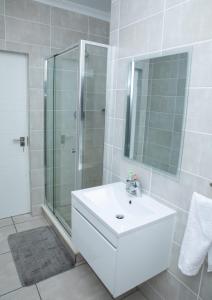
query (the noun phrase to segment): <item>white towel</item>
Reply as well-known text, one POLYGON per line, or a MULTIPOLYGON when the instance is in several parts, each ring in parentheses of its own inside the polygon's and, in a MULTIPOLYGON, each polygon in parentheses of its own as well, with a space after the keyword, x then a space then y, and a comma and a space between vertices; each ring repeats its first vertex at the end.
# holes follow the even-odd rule
POLYGON ((196 275, 199 271, 209 250, 212 245, 212 199, 210 199, 197 193, 194 193, 192 198, 188 220, 181 248, 179 260, 178 265, 179 268, 185 275, 192 276, 196 275))

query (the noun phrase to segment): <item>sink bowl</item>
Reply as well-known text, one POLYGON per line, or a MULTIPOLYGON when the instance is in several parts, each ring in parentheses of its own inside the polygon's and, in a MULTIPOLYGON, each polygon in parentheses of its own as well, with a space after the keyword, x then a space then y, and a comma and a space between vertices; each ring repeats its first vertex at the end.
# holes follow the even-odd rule
POLYGON ((175 211, 160 203, 150 196, 142 193, 139 197, 131 196, 125 191, 125 184, 119 182, 111 184, 72 192, 72 240, 76 247, 110 292, 115 297, 119 296, 168 268, 174 229, 174 219, 175 211))
POLYGON ((121 182, 106 185, 74 192, 72 194, 78 198, 82 205, 86 206, 90 211, 93 214, 102 222, 112 230, 116 235, 120 236, 130 231, 139 229, 141 227, 153 222, 156 222, 162 218, 175 214, 175 211, 160 203, 148 195, 143 193, 138 197, 129 195, 126 191, 125 184, 121 182), (118 218, 117 216, 121 216, 123 218, 118 218))

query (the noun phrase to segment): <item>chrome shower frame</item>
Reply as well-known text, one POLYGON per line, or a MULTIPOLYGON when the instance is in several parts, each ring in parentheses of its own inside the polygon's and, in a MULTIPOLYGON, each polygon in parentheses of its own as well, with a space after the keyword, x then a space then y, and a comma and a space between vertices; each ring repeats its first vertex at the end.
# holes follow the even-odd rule
MULTIPOLYGON (((109 58, 110 52, 110 46, 100 43, 85 40, 81 40, 80 42, 72 46, 67 48, 62 51, 50 56, 45 60, 44 65, 44 124, 46 124, 45 116, 47 96, 47 72, 48 60, 52 58, 55 65, 55 58, 60 55, 64 54, 77 48, 79 48, 79 67, 78 71, 79 81, 79 85, 78 98, 76 110, 76 122, 77 126, 76 130, 77 138, 77 146, 76 144, 77 150, 77 160, 75 172, 76 184, 76 189, 80 189, 82 185, 82 178, 83 164, 82 160, 83 152, 83 133, 84 111, 84 95, 85 73, 85 67, 86 49, 86 45, 91 45, 108 49, 107 55, 109 58)), ((46 128, 44 128, 44 146, 46 139, 46 128)), ((48 207, 46 199, 46 182, 45 185, 45 205, 48 207)), ((54 200, 53 205, 52 211, 54 212, 54 200)), ((44 160, 45 162, 45 168, 46 166, 46 156, 44 160)), ((68 229, 69 233, 72 230, 68 229)), ((54 98, 53 101, 54 104, 54 98)), ((46 153, 46 151, 43 152, 46 153)), ((54 119, 53 122, 54 124, 54 119)))

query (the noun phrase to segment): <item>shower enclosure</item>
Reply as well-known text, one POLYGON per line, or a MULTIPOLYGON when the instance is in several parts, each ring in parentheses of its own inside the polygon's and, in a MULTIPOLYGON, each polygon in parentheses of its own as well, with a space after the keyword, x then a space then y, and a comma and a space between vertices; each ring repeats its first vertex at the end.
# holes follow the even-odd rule
POLYGON ((67 231, 71 232, 71 191, 78 189, 100 185, 102 184, 103 164, 103 156, 105 121, 106 89, 107 58, 108 54, 108 46, 101 44, 82 40, 79 44, 47 59, 45 63, 45 187, 46 205, 60 221, 67 231))

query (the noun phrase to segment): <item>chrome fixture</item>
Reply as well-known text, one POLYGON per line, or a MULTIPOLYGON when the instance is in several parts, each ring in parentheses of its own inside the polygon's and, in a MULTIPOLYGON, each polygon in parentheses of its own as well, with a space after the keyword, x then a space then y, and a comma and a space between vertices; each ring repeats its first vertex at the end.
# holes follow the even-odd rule
POLYGON ((25 141, 25 137, 22 137, 21 135, 21 137, 17 139, 13 139, 14 144, 15 143, 19 143, 20 147, 24 148, 23 149, 23 152, 25 147, 26 142, 25 141))
POLYGON ((134 196, 138 196, 141 189, 139 188, 141 187, 140 183, 137 179, 136 176, 132 176, 132 178, 131 179, 127 179, 126 182, 126 190, 128 194, 129 192, 129 194, 134 196))

